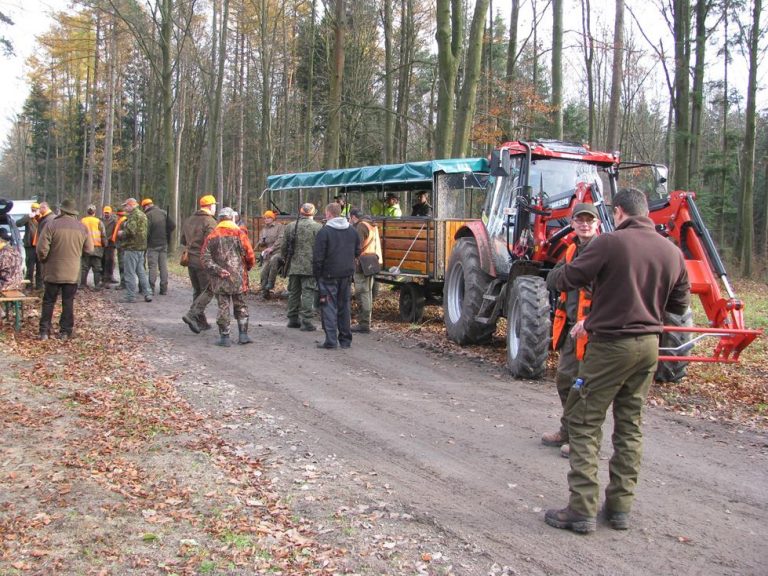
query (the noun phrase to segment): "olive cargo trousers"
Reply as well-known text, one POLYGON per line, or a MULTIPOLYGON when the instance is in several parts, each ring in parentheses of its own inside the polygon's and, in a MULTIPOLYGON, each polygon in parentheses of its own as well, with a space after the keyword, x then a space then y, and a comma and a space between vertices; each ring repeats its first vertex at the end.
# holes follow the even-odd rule
POLYGON ((657 364, 659 339, 657 333, 608 341, 590 341, 579 370, 579 377, 585 382, 580 389, 571 389, 565 407, 570 447, 570 471, 568 475, 570 494, 569 506, 574 512, 592 517, 597 517, 599 502, 598 465, 599 450, 602 440, 602 426, 608 409, 613 402, 614 429, 612 438, 613 454, 609 463, 609 484, 606 489, 606 507, 613 512, 630 512, 642 456, 642 433, 641 428, 642 410, 657 364))

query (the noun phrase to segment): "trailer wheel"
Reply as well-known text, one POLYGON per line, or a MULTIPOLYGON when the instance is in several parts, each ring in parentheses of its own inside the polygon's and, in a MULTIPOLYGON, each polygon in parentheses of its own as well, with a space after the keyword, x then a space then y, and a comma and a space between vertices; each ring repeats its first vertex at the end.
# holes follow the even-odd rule
MULTIPOLYGON (((657 382, 677 382, 685 376, 687 371, 688 362, 684 362, 665 361, 659 363, 654 377, 657 382)), ((660 342, 660 348, 675 348, 686 345, 691 339, 691 333, 681 332, 669 332, 662 335, 660 342)), ((693 325, 692 312, 689 308, 683 315, 667 313, 664 320, 665 325, 688 327, 693 325)), ((678 353, 664 351, 663 355, 684 355, 688 352, 687 348, 677 352, 678 353)))
POLYGON ((539 379, 545 371, 549 348, 550 318, 549 294, 544 279, 536 276, 518 276, 508 290, 507 309, 507 365, 513 376, 520 378, 539 379))
POLYGON ((410 282, 400 286, 399 307, 399 312, 401 320, 410 323, 417 323, 422 320, 425 306, 425 297, 423 287, 416 283, 410 282))
POLYGON ((449 261, 443 293, 444 321, 448 338, 461 345, 486 342, 491 338, 495 330, 495 323, 484 324, 476 321, 476 316, 480 309, 485 291, 491 280, 481 269, 479 254, 476 242, 473 238, 460 238, 453 249, 449 261))

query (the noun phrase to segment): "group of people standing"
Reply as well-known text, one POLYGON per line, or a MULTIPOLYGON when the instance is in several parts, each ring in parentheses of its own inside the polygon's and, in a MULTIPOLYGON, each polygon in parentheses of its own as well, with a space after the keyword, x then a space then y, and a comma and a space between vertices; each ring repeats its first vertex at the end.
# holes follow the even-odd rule
MULTIPOLYGON (((277 224, 275 212, 263 212, 264 221, 256 247, 262 264, 260 286, 262 298, 271 299, 278 273, 288 278, 287 326, 305 331, 316 331, 315 317, 318 305, 325 338, 318 346, 325 349, 350 348, 353 332, 370 332, 372 275, 364 276, 357 260, 361 253, 375 254, 381 262, 381 246, 376 227, 356 209, 348 210, 349 218, 343 216, 344 206, 337 201, 325 206, 325 225, 315 220, 316 208, 311 202, 303 204, 295 221, 285 225, 277 224), (361 304, 359 324, 353 327, 351 323, 351 298, 353 281, 361 304)), ((199 208, 183 225, 181 241, 186 251, 186 262, 193 289, 193 303, 181 319, 195 334, 211 328, 204 313, 207 306, 215 295, 218 303, 217 323, 219 330, 218 346, 230 346, 230 305, 238 325, 240 345, 249 343, 248 330, 249 312, 243 296, 248 292, 248 271, 255 265, 256 255, 245 230, 234 222, 235 212, 228 208, 222 209, 217 215, 215 199, 210 195, 199 199, 199 208)))
POLYGON ((28 283, 35 289, 44 291, 38 338, 46 341, 51 335, 53 310, 60 293, 62 302, 62 311, 59 321, 58 337, 65 340, 71 337, 74 329, 74 301, 78 288, 88 288, 88 278, 92 273, 93 289, 98 290, 116 283, 127 292, 121 303, 134 303, 139 290, 147 302, 151 302, 159 279, 159 294, 167 294, 168 285, 167 253, 171 234, 176 225, 166 212, 156 207, 151 199, 145 198, 140 204, 132 197, 122 203, 123 210, 114 215, 112 206, 104 206, 101 219, 96 216, 96 205, 88 205, 84 218, 78 219, 79 212, 73 200, 62 200, 57 215, 53 212, 47 202, 33 203, 30 212, 15 223, 25 228, 24 243, 28 283), (113 278, 116 259, 118 263, 120 281, 113 278))

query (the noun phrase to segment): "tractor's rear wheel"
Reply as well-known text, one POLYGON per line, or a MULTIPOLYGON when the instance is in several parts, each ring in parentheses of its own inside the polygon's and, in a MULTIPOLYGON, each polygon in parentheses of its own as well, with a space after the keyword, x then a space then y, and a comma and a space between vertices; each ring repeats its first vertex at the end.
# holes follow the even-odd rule
POLYGON ((550 318, 549 294, 544 279, 536 276, 517 276, 507 291, 507 365, 513 376, 520 378, 539 379, 545 371, 549 348, 550 318))
POLYGON ((450 256, 443 293, 444 321, 448 338, 461 345, 488 342, 495 330, 495 323, 485 324, 477 321, 476 317, 483 301, 483 295, 491 280, 481 269, 477 242, 472 238, 463 238, 458 240, 450 256))
MULTIPOLYGON (((687 371, 688 362, 660 361, 654 377, 657 382, 677 382, 685 376, 687 371)), ((660 348, 673 348, 684 347, 676 352, 668 351, 661 351, 660 355, 687 355, 688 349, 684 346, 691 341, 691 333, 687 332, 666 332, 662 334, 660 342, 660 348)), ((693 326, 692 312, 689 308, 683 315, 679 315, 670 313, 665 314, 665 325, 673 326, 688 327, 693 326)))

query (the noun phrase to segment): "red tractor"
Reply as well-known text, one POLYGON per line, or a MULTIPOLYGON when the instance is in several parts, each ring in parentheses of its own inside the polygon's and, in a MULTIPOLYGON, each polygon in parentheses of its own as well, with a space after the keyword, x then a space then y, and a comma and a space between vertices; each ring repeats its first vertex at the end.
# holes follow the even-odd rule
POLYGON ((641 189, 648 195, 650 214, 660 233, 679 245, 685 256, 693 294, 698 294, 710 322, 708 328, 693 328, 690 312, 682 316, 668 315, 661 343, 657 380, 675 381, 684 376, 688 361, 737 362, 740 352, 762 332, 743 328, 743 303, 734 296, 722 262, 690 192, 667 193, 665 167, 640 163, 620 163, 617 155, 592 151, 580 145, 550 140, 505 143, 492 156, 488 190, 481 220, 470 222, 456 232, 457 241, 448 263, 443 298, 444 320, 448 337, 461 345, 489 341, 501 316, 507 319, 507 364, 514 377, 540 378, 545 369, 549 349, 553 295, 546 289, 545 278, 575 237, 568 221, 575 202, 594 202, 601 217, 601 231, 613 230, 612 211, 607 203, 618 190, 620 177, 623 185, 641 189), (690 356, 694 344, 706 337, 719 339, 711 356, 690 356), (728 295, 721 296, 720 280, 728 295))

